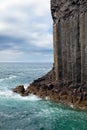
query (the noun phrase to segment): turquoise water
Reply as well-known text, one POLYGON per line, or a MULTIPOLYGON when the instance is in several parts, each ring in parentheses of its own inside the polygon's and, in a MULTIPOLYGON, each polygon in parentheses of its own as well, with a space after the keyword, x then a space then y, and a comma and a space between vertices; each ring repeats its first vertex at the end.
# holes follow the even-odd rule
POLYGON ((43 75, 51 69, 52 65, 53 64, 44 63, 46 64, 40 64, 32 63, 34 64, 24 63, 0 63, 0 130, 87 130, 87 111, 83 111, 75 110, 64 105, 59 103, 59 104, 51 102, 52 101, 43 100, 40 98, 34 95, 30 95, 27 97, 21 97, 20 95, 16 94, 11 91, 14 87, 20 84, 24 84, 26 86, 25 87, 35 79, 43 75))

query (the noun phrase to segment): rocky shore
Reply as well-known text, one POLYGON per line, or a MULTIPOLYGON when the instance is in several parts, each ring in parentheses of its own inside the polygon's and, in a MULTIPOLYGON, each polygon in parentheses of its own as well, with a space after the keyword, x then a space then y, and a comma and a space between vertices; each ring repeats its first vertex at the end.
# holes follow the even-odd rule
POLYGON ((53 82, 53 71, 50 71, 50 72, 41 78, 40 78, 36 80, 31 84, 28 86, 26 90, 25 90, 23 85, 20 85, 13 89, 13 92, 15 92, 22 95, 23 96, 28 96, 29 94, 33 94, 38 96, 44 99, 48 99, 52 101, 59 102, 63 103, 72 107, 84 110, 85 109, 87 109, 87 86, 83 85, 82 87, 81 84, 77 85, 70 83, 66 84, 58 84, 53 82))
POLYGON ((42 98, 47 98, 54 101, 58 102, 62 102, 73 107, 81 109, 87 109, 87 0, 51 0, 51 11, 53 22, 53 36, 54 56, 54 67, 51 71, 41 78, 40 78, 36 80, 28 86, 26 90, 25 90, 23 85, 17 86, 13 91, 22 95, 22 96, 26 96, 32 93, 42 98))

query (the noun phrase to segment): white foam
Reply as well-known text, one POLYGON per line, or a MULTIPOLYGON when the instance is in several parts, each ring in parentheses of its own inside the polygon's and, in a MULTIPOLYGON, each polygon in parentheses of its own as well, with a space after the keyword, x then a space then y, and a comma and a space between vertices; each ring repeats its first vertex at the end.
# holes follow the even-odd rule
POLYGON ((13 115, 8 114, 1 112, 0 113, 0 118, 2 116, 10 118, 11 117, 13 117, 13 115))
POLYGON ((10 80, 15 78, 18 77, 14 75, 10 75, 8 78, 4 78, 0 79, 0 82, 2 82, 6 80, 10 80))
POLYGON ((72 107, 70 108, 74 108, 74 105, 73 104, 69 105, 72 107))
POLYGON ((0 97, 11 97, 13 92, 9 90, 0 90, 0 97))
POLYGON ((31 94, 27 97, 26 98, 31 101, 37 101, 42 99, 37 96, 32 94, 31 94))
POLYGON ((7 79, 13 79, 17 77, 18 76, 12 75, 7 79))
POLYGON ((0 79, 0 82, 4 81, 4 79, 0 79))
POLYGON ((26 90, 29 85, 30 84, 25 84, 24 86, 25 90, 26 90))
POLYGON ((46 100, 50 100, 50 98, 46 96, 45 98, 46 100))
POLYGON ((31 101, 37 101, 42 99, 38 97, 32 94, 31 94, 28 96, 26 96, 24 97, 18 94, 15 94, 13 98, 16 98, 14 99, 18 100, 31 101))
POLYGON ((18 94, 14 93, 10 90, 0 90, 0 98, 4 98, 8 99, 8 98, 16 100, 20 100, 31 101, 37 101, 42 99, 38 97, 32 94, 31 94, 28 96, 22 96, 18 94))

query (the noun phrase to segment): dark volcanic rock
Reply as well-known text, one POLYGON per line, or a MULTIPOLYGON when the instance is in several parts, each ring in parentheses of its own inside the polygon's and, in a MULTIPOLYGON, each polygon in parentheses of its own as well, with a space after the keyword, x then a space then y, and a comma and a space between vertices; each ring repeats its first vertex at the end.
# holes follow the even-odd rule
POLYGON ((87 84, 87 27, 87 0, 51 0, 51 12, 53 20, 53 28, 54 54, 54 65, 55 79, 58 83, 61 82, 64 84, 68 84, 68 82, 72 82, 74 85, 83 84, 87 84))
POLYGON ((17 86, 17 87, 13 89, 13 92, 20 94, 24 94, 25 93, 25 89, 23 85, 21 85, 17 86))
POLYGON ((54 69, 52 69, 52 70, 42 77, 37 79, 38 80, 34 80, 34 81, 31 85, 31 86, 44 87, 48 86, 48 88, 52 88, 52 83, 54 83, 54 69))
POLYGON ((13 90, 14 92, 22 94, 24 96, 26 96, 32 93, 39 96, 43 98, 47 98, 58 102, 62 102, 69 105, 82 109, 87 109, 87 0, 51 0, 51 12, 53 20, 53 34, 54 54, 54 64, 53 69, 44 76, 36 80, 28 86, 26 90, 25 91, 24 86, 18 86, 14 89, 13 90))

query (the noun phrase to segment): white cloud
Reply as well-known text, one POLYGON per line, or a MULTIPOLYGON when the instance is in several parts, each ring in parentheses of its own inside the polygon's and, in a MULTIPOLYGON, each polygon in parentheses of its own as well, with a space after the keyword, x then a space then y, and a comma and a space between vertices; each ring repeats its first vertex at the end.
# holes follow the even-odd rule
POLYGON ((0 61, 4 62, 7 61, 11 61, 15 60, 15 61, 20 58, 22 53, 17 51, 9 50, 2 50, 4 51, 0 51, 0 61), (14 59, 13 60, 13 58, 14 58, 14 59))
POLYGON ((7 28, 7 24, 6 24, 2 22, 0 22, 0 31, 2 31, 7 28))
MULTIPOLYGON (((39 47, 45 49, 47 48, 52 50, 52 22, 50 10, 50 0, 46 0, 46 2, 43 0, 4 0, 0 0, 0 35, 22 39, 24 39, 24 41, 23 42, 18 44, 19 43, 14 43, 14 47, 12 47, 12 49, 24 48, 25 50, 26 46, 28 49, 31 45, 37 47, 37 48, 39 47)), ((14 57, 14 54, 13 50, 11 51, 13 52, 9 51, 12 53, 13 53, 12 57, 14 57)), ((3 44, 1 41, 0 44, 3 44)), ((12 41, 10 41, 11 43, 12 45, 12 41)), ((23 49, 21 51, 22 53, 23 49)), ((18 54, 19 53, 15 54, 18 55, 18 54)), ((1 58, 1 54, 0 56, 1 58)), ((4 50, 4 47, 3 48, 4 50)))

